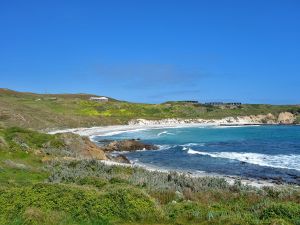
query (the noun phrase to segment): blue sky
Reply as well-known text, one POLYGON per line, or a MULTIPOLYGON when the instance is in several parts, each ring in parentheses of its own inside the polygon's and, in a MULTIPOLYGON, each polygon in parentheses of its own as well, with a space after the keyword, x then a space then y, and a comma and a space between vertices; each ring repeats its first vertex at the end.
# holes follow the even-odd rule
POLYGON ((203 101, 240 101, 246 103, 258 103, 289 104, 300 103, 299 89, 300 83, 300 1, 296 0, 182 0, 138 0, 80 1, 76 0, 26 1, 11 1, 0 1, 0 86, 17 90, 44 93, 92 93, 137 102, 162 102, 168 100, 178 100, 191 99, 203 101))

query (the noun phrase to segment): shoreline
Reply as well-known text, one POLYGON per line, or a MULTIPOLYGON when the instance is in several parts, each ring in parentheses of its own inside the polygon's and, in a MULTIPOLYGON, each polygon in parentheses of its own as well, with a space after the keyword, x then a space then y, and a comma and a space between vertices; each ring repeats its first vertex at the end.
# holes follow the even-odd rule
MULTIPOLYGON (((197 127, 203 127, 226 126, 230 127, 237 126, 256 126, 265 125, 264 123, 260 123, 251 121, 240 121, 239 119, 233 120, 235 119, 231 118, 226 118, 218 120, 191 119, 173 119, 151 120, 140 119, 129 121, 129 123, 125 125, 115 125, 103 126, 87 127, 64 129, 60 129, 47 132, 49 134, 53 134, 71 132, 83 136, 89 136, 90 138, 94 136, 110 136, 114 134, 118 134, 120 133, 136 131, 152 129, 171 128, 197 127)), ((271 124, 265 124, 268 125, 280 125, 276 123, 271 124)))
POLYGON ((288 123, 282 123, 271 119, 267 120, 266 119, 270 118, 270 115, 258 115, 256 116, 227 117, 220 119, 187 119, 173 118, 156 120, 138 119, 134 119, 130 121, 126 124, 121 125, 117 125, 99 126, 89 127, 71 128, 43 131, 49 134, 63 133, 70 132, 84 136, 110 136, 116 134, 127 132, 152 129, 171 128, 196 127, 208 127, 213 126, 223 127, 246 126, 296 126, 300 125, 300 124, 288 123), (268 122, 263 122, 265 120, 268 122))
MULTIPOLYGON (((77 134, 81 136, 88 136, 92 142, 95 136, 109 136, 122 133, 153 129, 174 128, 197 127, 240 127, 268 125, 285 125, 281 124, 245 123, 243 120, 243 123, 235 123, 224 121, 224 119, 220 120, 201 120, 201 124, 199 121, 191 120, 173 120, 168 120, 168 123, 159 121, 152 121, 142 120, 148 123, 131 123, 127 125, 119 125, 103 126, 87 128, 78 128, 59 130, 49 132, 49 134, 53 134, 70 132, 77 134)), ((235 176, 225 175, 214 173, 210 173, 203 171, 193 172, 182 170, 166 169, 150 165, 141 164, 141 163, 132 162, 132 160, 130 164, 121 163, 107 160, 100 160, 104 163, 108 165, 117 165, 122 166, 137 167, 142 168, 149 171, 157 171, 167 173, 174 171, 180 173, 191 176, 198 177, 209 177, 224 178, 229 184, 233 184, 236 181, 241 181, 242 184, 251 186, 259 188, 270 186, 276 186, 287 185, 285 184, 277 184, 271 181, 259 179, 250 178, 235 176)))

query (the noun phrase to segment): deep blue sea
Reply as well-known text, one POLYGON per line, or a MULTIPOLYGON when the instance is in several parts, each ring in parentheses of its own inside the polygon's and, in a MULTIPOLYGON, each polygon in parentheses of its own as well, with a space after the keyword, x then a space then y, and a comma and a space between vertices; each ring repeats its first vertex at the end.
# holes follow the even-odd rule
POLYGON ((166 169, 182 170, 195 173, 203 171, 205 172, 267 180, 280 181, 288 183, 300 184, 300 126, 239 126, 235 127, 225 126, 223 127, 213 126, 211 127, 199 127, 158 129, 140 130, 121 133, 110 136, 106 136, 96 137, 96 140, 103 139, 124 139, 139 138, 144 142, 159 145, 161 150, 149 151, 140 151, 124 154, 134 163, 166 169))

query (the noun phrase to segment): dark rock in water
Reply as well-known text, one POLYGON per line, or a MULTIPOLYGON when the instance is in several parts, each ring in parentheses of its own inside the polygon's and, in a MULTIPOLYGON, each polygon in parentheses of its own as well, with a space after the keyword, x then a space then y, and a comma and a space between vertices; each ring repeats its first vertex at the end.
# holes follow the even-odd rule
POLYGON ((278 180, 274 180, 276 181, 271 182, 276 184, 279 185, 283 184, 283 182, 278 180))
POLYGON ((146 144, 141 142, 134 139, 130 139, 132 140, 125 140, 117 141, 113 141, 103 147, 104 151, 110 151, 108 152, 115 151, 127 151, 146 150, 157 150, 158 148, 157 146, 150 144, 146 144))
POLYGON ((280 185, 278 184, 283 184, 283 180, 282 177, 275 177, 272 179, 274 179, 273 183, 277 184, 280 185))
POLYGON ((110 159, 115 162, 122 163, 130 164, 130 162, 127 158, 126 156, 122 155, 119 155, 115 156, 111 156, 110 159))
POLYGON ((269 178, 265 176, 259 176, 259 179, 262 180, 269 180, 269 178))
POLYGON ((107 139, 103 139, 101 140, 96 141, 99 143, 108 143, 113 142, 113 140, 107 139))
POLYGON ((103 140, 99 140, 97 141, 97 145, 101 147, 105 146, 114 141, 115 140, 105 139, 101 139, 103 140))

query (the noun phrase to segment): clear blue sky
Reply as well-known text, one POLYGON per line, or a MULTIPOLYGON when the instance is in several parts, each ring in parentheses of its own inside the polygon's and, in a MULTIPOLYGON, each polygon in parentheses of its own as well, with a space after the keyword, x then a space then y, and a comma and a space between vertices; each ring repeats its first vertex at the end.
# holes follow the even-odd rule
POLYGON ((15 1, 0 1, 0 86, 17 90, 45 93, 92 93, 137 102, 161 102, 167 100, 176 100, 193 99, 203 101, 238 101, 252 103, 262 103, 287 104, 300 103, 300 0, 135 0, 116 0, 98 1, 87 0, 15 1))

